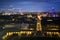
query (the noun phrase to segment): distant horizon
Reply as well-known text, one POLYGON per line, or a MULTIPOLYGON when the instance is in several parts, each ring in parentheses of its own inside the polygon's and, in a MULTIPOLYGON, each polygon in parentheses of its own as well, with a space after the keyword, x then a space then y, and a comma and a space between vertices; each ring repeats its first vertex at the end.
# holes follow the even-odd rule
MULTIPOLYGON (((44 11, 47 13, 53 13, 50 11, 48 12, 44 11)), ((37 13, 45 13, 43 12, 38 12, 37 10, 37 13)), ((32 13, 34 12, 29 11, 31 12, 27 12, 28 13, 32 13)), ((60 11, 56 11, 54 12, 59 12, 60 14, 60 11)), ((10 12, 6 12, 4 13, 8 13, 10 12)), ((34 11, 35 14, 36 11, 34 11)), ((1 11, 0 13, 2 13, 1 11)), ((24 13, 23 11, 22 13, 24 13)), ((20 11, 20 13, 21 13, 21 12, 20 11)), ((26 12, 25 12, 25 13, 26 13, 26 12)))
POLYGON ((37 11, 42 12, 48 12, 53 10, 51 9, 53 9, 58 12, 59 10, 60 12, 60 0, 50 0, 52 1, 46 0, 47 1, 43 0, 42 1, 40 0, 28 0, 30 1, 26 0, 1 0, 0 3, 0 12, 4 9, 5 12, 13 11, 14 12, 24 11, 27 12, 39 12, 37 11), (11 11, 11 9, 12 9, 12 10, 11 11))

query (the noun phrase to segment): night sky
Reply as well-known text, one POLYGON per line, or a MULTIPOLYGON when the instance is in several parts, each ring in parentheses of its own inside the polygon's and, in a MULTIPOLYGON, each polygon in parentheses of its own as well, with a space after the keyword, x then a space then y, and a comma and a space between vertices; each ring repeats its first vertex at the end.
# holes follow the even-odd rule
POLYGON ((6 12, 11 11, 8 9, 13 8, 12 11, 14 12, 18 12, 18 10, 22 11, 20 10, 27 12, 39 12, 37 11, 43 12, 52 11, 50 10, 55 9, 55 11, 60 11, 60 0, 0 0, 0 12, 1 12, 3 8, 6 12))

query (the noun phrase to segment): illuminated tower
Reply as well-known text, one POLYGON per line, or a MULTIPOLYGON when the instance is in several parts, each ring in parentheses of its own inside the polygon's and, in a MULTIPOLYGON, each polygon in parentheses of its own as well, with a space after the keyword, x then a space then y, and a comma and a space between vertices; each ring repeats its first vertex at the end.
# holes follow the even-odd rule
POLYGON ((39 31, 42 31, 41 20, 41 16, 38 12, 37 17, 37 29, 35 30, 39 31))

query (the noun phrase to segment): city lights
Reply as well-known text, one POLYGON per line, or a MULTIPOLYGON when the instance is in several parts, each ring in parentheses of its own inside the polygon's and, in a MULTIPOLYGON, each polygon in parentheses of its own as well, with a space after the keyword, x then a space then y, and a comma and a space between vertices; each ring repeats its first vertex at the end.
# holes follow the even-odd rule
POLYGON ((58 40, 59 39, 60 40, 60 0, 0 0, 0 40, 37 40, 35 39, 39 40, 37 39, 42 40, 40 39, 44 40, 51 39, 52 40, 56 40, 54 39, 58 40))

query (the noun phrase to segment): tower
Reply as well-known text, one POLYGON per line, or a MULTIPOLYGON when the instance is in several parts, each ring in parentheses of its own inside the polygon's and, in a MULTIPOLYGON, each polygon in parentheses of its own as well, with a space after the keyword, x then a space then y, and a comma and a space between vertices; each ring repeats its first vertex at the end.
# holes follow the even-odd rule
POLYGON ((41 16, 38 12, 37 17, 37 29, 35 30, 39 31, 42 31, 41 20, 41 16))

